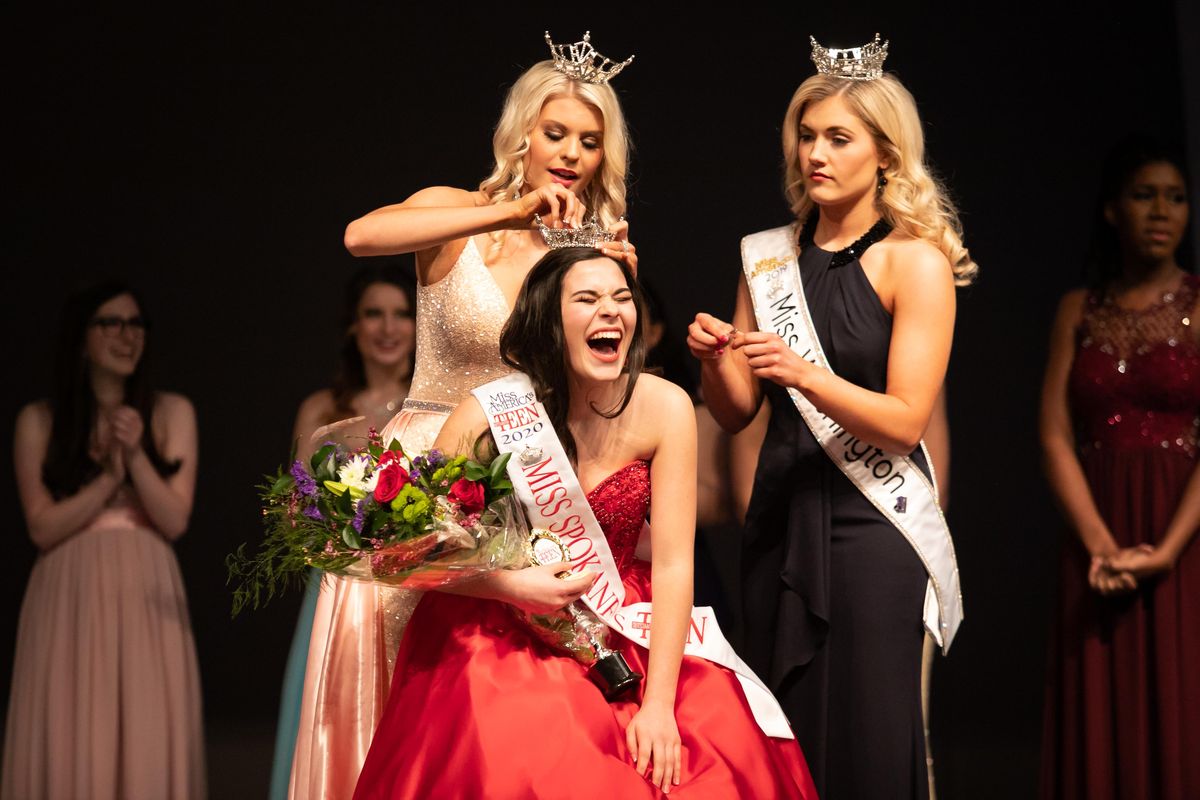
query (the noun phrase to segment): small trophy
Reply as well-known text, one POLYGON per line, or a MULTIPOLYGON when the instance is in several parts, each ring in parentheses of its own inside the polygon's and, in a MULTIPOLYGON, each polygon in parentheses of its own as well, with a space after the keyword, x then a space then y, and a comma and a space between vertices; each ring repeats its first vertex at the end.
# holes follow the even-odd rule
MULTIPOLYGON (((638 684, 643 676, 630 668, 622 653, 608 649, 605 644, 608 628, 594 613, 579 601, 574 601, 564 609, 565 615, 541 615, 531 617, 541 636, 554 645, 568 650, 582 663, 588 666, 587 675, 601 690, 607 700, 613 700, 638 684)), ((528 555, 532 564, 543 565, 569 562, 569 550, 557 535, 543 529, 534 529, 528 539, 528 555)), ((559 577, 568 577, 570 572, 562 572, 559 577)))

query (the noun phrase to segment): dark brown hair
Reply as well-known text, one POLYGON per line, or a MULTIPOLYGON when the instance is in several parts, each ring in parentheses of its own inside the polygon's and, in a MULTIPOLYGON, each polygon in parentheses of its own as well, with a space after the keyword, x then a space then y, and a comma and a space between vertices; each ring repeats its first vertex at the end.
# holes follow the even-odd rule
MULTIPOLYGON (((500 339, 501 357, 506 364, 528 375, 569 457, 574 461, 576 454, 575 442, 567 426, 567 414, 570 403, 566 364, 567 352, 562 323, 562 286, 565 275, 575 265, 583 261, 607 258, 593 247, 553 249, 540 259, 527 276, 500 339)), ((619 267, 631 291, 639 323, 634 326, 624 368, 629 377, 622 399, 613 409, 603 410, 593 407, 597 414, 613 419, 623 412, 631 399, 636 382, 644 367, 646 351, 641 322, 645 306, 641 288, 626 264, 610 258, 619 267)))

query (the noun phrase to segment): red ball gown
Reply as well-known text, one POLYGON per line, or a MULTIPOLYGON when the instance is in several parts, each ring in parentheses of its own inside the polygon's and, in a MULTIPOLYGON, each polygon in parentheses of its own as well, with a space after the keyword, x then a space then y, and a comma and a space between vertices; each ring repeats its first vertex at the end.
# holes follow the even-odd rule
MULTIPOLYGON (((1200 544, 1193 538, 1170 572, 1142 580, 1134 593, 1104 598, 1087 584, 1089 555, 1073 534, 1063 546, 1058 619, 1051 651, 1043 746, 1042 797, 1069 800, 1186 800, 1200 797, 1200 544)), ((1157 543, 1163 536, 1197 467, 1197 433, 1200 428, 1200 350, 1192 317, 1200 292, 1200 277, 1187 276, 1180 287, 1146 310, 1123 310, 1107 294, 1093 293, 1088 298, 1070 374, 1069 395, 1081 462, 1094 501, 1120 548, 1157 543)))
MULTIPOLYGON (((577 661, 544 645, 506 603, 432 592, 424 596, 411 621, 398 654, 391 692, 354 795, 356 800, 380 798, 596 798, 600 800, 661 797, 661 793, 634 771, 625 733, 643 695, 608 703, 577 661)), ((798 743, 766 737, 754 720, 737 678, 728 669, 685 655, 680 669, 675 714, 682 742, 683 782, 669 793, 682 798, 817 798, 798 743)), ((631 602, 650 600, 651 567, 633 555, 650 501, 649 465, 639 460, 623 468, 597 485, 587 497, 606 535, 631 602)), ((649 652, 612 633, 608 645, 619 648, 633 669, 645 675, 649 652)))

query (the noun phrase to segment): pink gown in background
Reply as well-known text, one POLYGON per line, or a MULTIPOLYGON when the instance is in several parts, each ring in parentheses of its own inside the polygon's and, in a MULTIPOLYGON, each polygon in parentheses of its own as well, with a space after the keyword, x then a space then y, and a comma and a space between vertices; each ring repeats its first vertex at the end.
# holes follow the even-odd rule
MULTIPOLYGON (((421 593, 364 582, 326 576, 319 594, 311 637, 289 793, 291 800, 338 800, 350 798, 385 704, 398 646, 421 593)), ((381 433, 386 444, 396 438, 410 456, 431 447, 446 417, 471 389, 511 371, 499 360, 499 336, 510 312, 505 296, 484 262, 474 239, 470 238, 450 272, 437 283, 417 288, 415 366, 411 389, 403 408, 381 433)))
POLYGON ((173 548, 148 521, 131 489, 125 488, 85 528, 37 557, 21 609, 6 730, 1 797, 10 800, 190 800, 205 797, 205 770, 200 678, 183 583, 173 548))
MULTIPOLYGON (((430 591, 418 606, 400 649, 391 695, 354 796, 354 800, 396 800, 433 798, 475 800, 662 798, 662 793, 634 770, 625 732, 643 699, 644 683, 626 697, 610 703, 587 677, 585 668, 573 657, 548 647, 506 603, 430 591)), ((682 657, 674 712, 682 744, 682 783, 672 788, 670 798, 816 799, 816 793, 798 742, 768 738, 755 722, 739 681, 731 671, 700 658, 682 657)), ((634 555, 650 501, 650 464, 637 460, 600 482, 588 495, 622 577, 628 602, 651 601, 651 566, 634 555)), ((634 670, 646 675, 649 651, 613 633, 608 645, 620 651, 634 670)))

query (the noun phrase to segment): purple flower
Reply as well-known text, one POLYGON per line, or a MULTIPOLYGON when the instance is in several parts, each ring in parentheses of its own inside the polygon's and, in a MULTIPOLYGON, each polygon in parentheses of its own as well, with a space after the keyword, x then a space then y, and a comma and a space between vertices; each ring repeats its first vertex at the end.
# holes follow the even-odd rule
POLYGON ((444 458, 442 452, 438 449, 435 448, 430 450, 428 459, 430 464, 439 465, 444 462, 444 458))
POLYGON ((420 470, 414 469, 409 472, 410 481, 414 483, 419 482, 422 476, 420 470))
POLYGON ((302 496, 311 497, 316 497, 318 493, 317 487, 314 479, 308 472, 302 461, 296 460, 291 467, 290 472, 295 481, 297 490, 302 496))
POLYGON ((368 498, 364 498, 357 503, 355 516, 352 522, 352 525, 357 533, 361 534, 365 523, 365 516, 368 503, 368 498))
POLYGON ((317 506, 313 505, 304 509, 302 513, 311 519, 318 521, 324 520, 324 517, 317 506))

